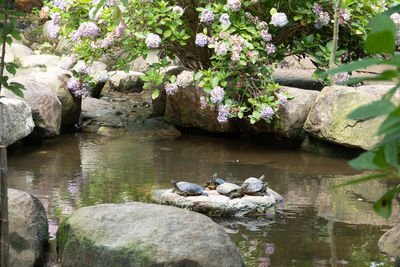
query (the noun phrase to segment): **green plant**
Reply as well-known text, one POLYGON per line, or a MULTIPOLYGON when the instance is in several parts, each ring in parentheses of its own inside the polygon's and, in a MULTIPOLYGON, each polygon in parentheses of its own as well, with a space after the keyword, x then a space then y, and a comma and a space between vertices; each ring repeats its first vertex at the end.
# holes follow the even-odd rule
POLYGON ((9 4, 8 0, 2 0, 0 2, 5 8, 0 9, 0 21, 2 21, 2 26, 0 34, 0 41, 2 45, 1 50, 0 73, 0 94, 3 86, 7 89, 12 91, 15 94, 23 98, 23 91, 24 87, 22 84, 15 82, 8 82, 9 77, 4 75, 4 68, 14 76, 18 67, 15 63, 11 62, 6 63, 5 58, 6 44, 11 45, 12 41, 12 37, 18 40, 21 40, 20 32, 16 26, 17 21, 17 17, 24 16, 24 13, 13 10, 8 9, 9 4))
MULTIPOLYGON (((399 152, 400 124, 400 106, 393 103, 392 99, 394 95, 400 87, 400 81, 395 86, 380 99, 357 109, 348 115, 349 119, 360 120, 365 120, 381 116, 387 116, 380 126, 377 135, 383 136, 383 140, 372 149, 359 155, 359 156, 348 163, 357 170, 368 170, 376 172, 372 175, 348 182, 339 186, 368 181, 372 179, 395 178, 400 178, 399 152)), ((395 70, 387 70, 376 76, 371 78, 355 78, 349 79, 348 83, 366 80, 389 81, 400 78, 400 55, 395 54, 396 41, 398 30, 390 15, 400 11, 400 6, 396 6, 381 14, 375 16, 371 21, 369 25, 371 30, 366 39, 364 47, 365 51, 372 56, 344 65, 324 73, 325 76, 336 73, 347 72, 374 65, 391 65, 396 67, 395 70)), ((374 205, 373 208, 378 214, 387 219, 391 214, 392 201, 396 194, 400 191, 400 187, 398 186, 384 194, 374 205)))
MULTIPOLYGON (((246 118, 252 123, 262 120, 269 122, 275 118, 280 105, 285 105, 288 96, 279 90, 279 85, 275 84, 271 76, 273 71, 272 64, 276 62, 284 65, 283 57, 295 53, 303 57, 306 53, 313 55, 315 64, 321 69, 327 68, 333 44, 325 41, 332 38, 332 27, 330 20, 333 10, 331 1, 292 1, 284 2, 249 0, 243 1, 237 0, 191 1, 187 0, 155 1, 141 0, 125 1, 123 6, 117 0, 104 0, 91 2, 87 0, 67 1, 58 0, 48 3, 52 16, 51 33, 56 38, 60 34, 73 40, 74 44, 75 62, 81 59, 90 65, 94 60, 108 54, 117 59, 111 68, 129 70, 128 63, 140 56, 146 57, 152 50, 157 49, 161 56, 160 62, 154 65, 154 69, 141 77, 154 89, 153 98, 158 96, 161 83, 166 81, 164 89, 167 94, 173 94, 181 87, 193 85, 203 89, 204 94, 200 100, 203 108, 218 109, 218 121, 225 124, 231 117, 246 118), (177 58, 190 70, 177 76, 166 77, 165 71, 173 58, 177 58), (315 27, 320 29, 321 34, 314 34, 315 27)), ((344 37, 343 46, 357 47, 362 39, 355 28, 351 26, 354 21, 351 16, 363 16, 369 18, 374 12, 360 6, 373 6, 377 1, 356 0, 357 8, 347 0, 340 10, 341 28, 344 37), (354 11, 351 15, 347 8, 354 11)), ((71 82, 70 89, 78 96, 89 86, 91 81, 79 74, 71 82)), ((349 51, 349 58, 361 55, 360 51, 349 51)), ((344 55, 347 51, 340 47, 337 55, 344 55)))

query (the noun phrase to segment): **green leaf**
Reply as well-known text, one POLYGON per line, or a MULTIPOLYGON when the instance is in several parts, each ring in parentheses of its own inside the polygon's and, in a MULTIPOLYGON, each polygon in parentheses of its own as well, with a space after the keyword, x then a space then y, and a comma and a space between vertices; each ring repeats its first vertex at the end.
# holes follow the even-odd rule
POLYGON ((151 78, 149 76, 145 75, 142 75, 138 77, 143 81, 147 82, 151 81, 151 78))
POLYGON ((107 0, 100 0, 100 1, 97 5, 92 15, 92 19, 94 20, 96 16, 97 13, 104 4, 106 1, 107 0))
POLYGON ((14 76, 15 76, 16 72, 16 69, 14 67, 7 65, 6 66, 6 70, 14 76))
POLYGON ((348 118, 351 119, 360 120, 372 118, 388 114, 395 110, 396 106, 390 101, 385 99, 381 99, 360 107, 355 110, 348 115, 348 118))
POLYGON ((159 90, 157 89, 155 89, 152 94, 151 96, 153 100, 157 98, 159 95, 159 90))
POLYGON ((211 81, 211 87, 213 88, 217 87, 219 82, 219 78, 218 77, 214 77, 211 81))
POLYGON ((338 185, 334 186, 335 188, 339 187, 343 187, 343 186, 355 184, 371 180, 381 178, 387 178, 389 177, 385 174, 375 174, 377 175, 372 175, 364 177, 357 179, 352 180, 338 185))
POLYGON ((115 25, 119 25, 119 22, 120 24, 122 18, 122 14, 120 9, 118 5, 116 5, 113 7, 112 14, 112 20, 115 25))
POLYGON ((356 158, 349 161, 348 164, 353 168, 357 170, 376 170, 377 168, 378 167, 374 164, 373 160, 375 156, 375 153, 371 151, 368 151, 361 154, 356 158))
POLYGON ((273 15, 276 13, 277 13, 277 9, 276 8, 272 8, 270 11, 270 14, 273 15))
POLYGON ((170 29, 166 30, 164 33, 164 37, 167 38, 171 36, 172 32, 170 29))
POLYGON ((319 75, 321 78, 325 78, 332 74, 343 72, 350 72, 358 69, 365 68, 369 66, 376 65, 381 63, 385 60, 378 58, 365 58, 367 59, 362 59, 348 64, 342 65, 337 68, 324 72, 319 75))
POLYGON ((212 88, 208 87, 203 87, 203 91, 207 92, 205 93, 210 93, 212 90, 212 88))
POLYGON ((397 28, 395 24, 391 18, 384 15, 378 14, 371 20, 370 24, 371 30, 367 37, 364 47, 367 53, 372 54, 386 53, 393 54, 394 52, 396 36, 397 36, 397 28))
POLYGON ((373 206, 375 212, 384 218, 387 219, 390 217, 392 208, 392 200, 396 193, 400 192, 400 187, 397 187, 393 189, 384 194, 373 206))
POLYGON ((144 39, 147 37, 143 34, 145 33, 139 32, 135 32, 134 34, 137 38, 144 39))
POLYGON ((380 135, 390 134, 396 132, 398 132, 400 129, 400 107, 399 107, 394 111, 383 121, 378 130, 377 134, 380 135))
POLYGON ((238 118, 242 119, 243 117, 243 113, 244 112, 240 111, 238 113, 238 118))
POLYGON ((376 153, 375 154, 374 159, 373 157, 373 162, 377 168, 383 171, 385 171, 389 172, 390 170, 390 169, 386 161, 385 156, 384 147, 380 147, 376 153))
POLYGON ((197 72, 194 77, 195 80, 199 80, 203 75, 201 72, 197 72))
POLYGON ((384 145, 384 149, 385 157, 386 161, 391 165, 395 167, 399 167, 398 160, 398 150, 399 144, 398 140, 394 140, 394 141, 388 143, 384 145))

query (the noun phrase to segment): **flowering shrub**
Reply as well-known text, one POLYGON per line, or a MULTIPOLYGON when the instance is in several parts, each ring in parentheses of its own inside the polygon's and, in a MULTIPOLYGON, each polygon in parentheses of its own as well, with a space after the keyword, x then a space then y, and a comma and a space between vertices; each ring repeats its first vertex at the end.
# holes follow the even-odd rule
MULTIPOLYGON (((125 1, 123 6, 118 0, 106 0, 90 2, 86 0, 57 0, 48 4, 52 13, 52 21, 55 39, 59 34, 71 38, 75 45, 74 51, 78 60, 82 59, 88 64, 105 54, 117 51, 125 51, 125 57, 118 57, 118 63, 111 68, 129 68, 125 65, 140 55, 144 57, 153 49, 160 49, 161 60, 142 79, 149 82, 145 85, 160 89, 164 81, 167 95, 172 95, 180 89, 194 84, 203 89, 207 97, 201 97, 200 102, 203 108, 210 106, 218 111, 218 121, 223 124, 233 117, 247 117, 253 123, 262 119, 269 122, 275 117, 280 105, 286 104, 288 96, 279 91, 279 87, 271 78, 272 70, 271 63, 280 62, 280 66, 288 65, 282 60, 284 56, 292 53, 303 54, 307 53, 311 54, 316 65, 322 68, 327 66, 329 55, 329 47, 324 40, 331 38, 331 22, 332 12, 331 1, 293 1, 276 5, 276 1, 240 0, 189 1, 185 0, 158 1, 138 0, 125 1), (166 77, 165 69, 170 63, 168 59, 177 57, 189 69, 176 76, 166 77), (313 34, 316 28, 321 31, 317 34, 313 34)), ((385 2, 357 0, 359 1, 345 1, 340 18, 343 34, 347 38, 345 46, 359 48, 348 43, 359 43, 362 39, 357 31, 364 27, 370 16, 384 8, 385 2), (366 16, 365 23, 359 27, 359 16, 366 16)), ((75 68, 75 80, 71 80, 71 91, 83 94, 90 80, 85 73, 75 68)), ((342 60, 354 57, 362 55, 363 51, 347 51, 343 49, 338 51, 342 60)), ((159 91, 154 89, 153 98, 158 97, 159 91)), ((65 67, 73 61, 66 60, 65 67)))

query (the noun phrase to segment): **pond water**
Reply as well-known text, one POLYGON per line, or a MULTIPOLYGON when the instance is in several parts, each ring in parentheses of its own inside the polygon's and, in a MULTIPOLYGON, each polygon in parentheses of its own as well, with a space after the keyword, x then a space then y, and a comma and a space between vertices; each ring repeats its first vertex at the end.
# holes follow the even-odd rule
POLYGON ((347 160, 343 159, 322 157, 317 155, 268 146, 246 140, 201 136, 187 136, 170 138, 154 137, 136 137, 132 135, 109 138, 80 134, 62 136, 39 145, 25 146, 9 150, 9 186, 30 192, 40 198, 47 211, 50 224, 50 233, 53 238, 60 217, 73 213, 79 207, 101 203, 118 203, 130 201, 152 202, 152 190, 170 188, 170 179, 190 181, 202 184, 215 172, 228 181, 240 183, 247 177, 265 174, 271 188, 283 195, 286 200, 285 206, 272 218, 244 219, 214 218, 215 222, 222 224, 240 250, 248 266, 393 266, 391 259, 379 253, 377 243, 380 236, 399 220, 398 204, 394 203, 394 213, 388 222, 373 213, 372 203, 397 182, 393 181, 377 181, 338 188, 332 188, 337 184, 360 176, 347 165, 347 160))

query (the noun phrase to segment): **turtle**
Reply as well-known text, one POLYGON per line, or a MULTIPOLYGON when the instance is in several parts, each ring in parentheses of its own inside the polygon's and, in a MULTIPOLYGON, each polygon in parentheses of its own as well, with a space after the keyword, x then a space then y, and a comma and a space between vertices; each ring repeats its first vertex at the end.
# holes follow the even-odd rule
POLYGON ((173 191, 182 196, 195 196, 202 195, 207 196, 209 195, 205 192, 203 190, 199 185, 193 183, 185 182, 176 182, 175 180, 171 180, 171 183, 173 187, 173 191))
POLYGON ((242 186, 239 186, 235 184, 225 182, 217 187, 217 189, 216 189, 218 193, 223 195, 228 196, 232 199, 234 198, 243 197, 245 194, 246 189, 247 189, 249 184, 244 183, 242 186))
POLYGON ((269 194, 267 191, 268 186, 268 182, 265 182, 263 185, 263 181, 265 177, 263 174, 260 178, 250 177, 245 180, 243 184, 248 184, 248 186, 245 192, 245 194, 249 195, 264 196, 264 195, 269 196, 269 194))
POLYGON ((215 190, 217 186, 218 186, 224 183, 226 181, 222 180, 224 179, 218 178, 217 179, 218 175, 217 173, 214 173, 208 181, 204 184, 202 188, 205 189, 207 188, 211 190, 215 190))

